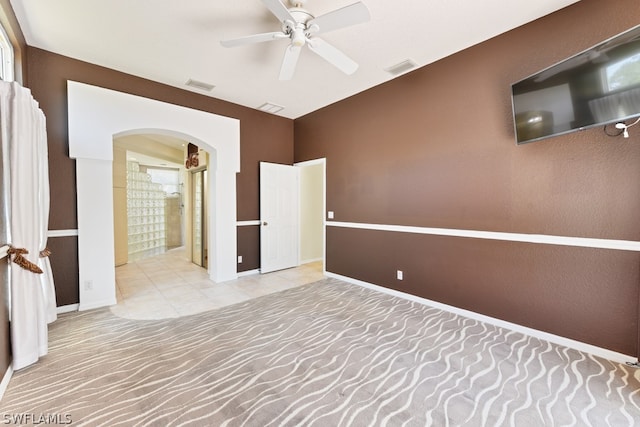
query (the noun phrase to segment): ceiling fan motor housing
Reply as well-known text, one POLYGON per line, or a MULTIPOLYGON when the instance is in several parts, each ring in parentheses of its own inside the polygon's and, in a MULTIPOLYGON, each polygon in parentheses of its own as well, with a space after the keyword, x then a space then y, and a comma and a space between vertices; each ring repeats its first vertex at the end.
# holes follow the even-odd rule
POLYGON ((301 8, 296 2, 296 7, 289 9, 289 12, 296 22, 285 21, 283 27, 283 33, 290 35, 292 46, 300 47, 305 45, 306 39, 309 35, 309 29, 306 24, 309 21, 315 17, 312 14, 301 8))
MULTIPOLYGON (((314 18, 314 16, 309 12, 304 9, 296 7, 289 9, 290 14, 294 18, 296 22, 294 24, 296 23, 305 25, 305 28, 307 22, 314 18)), ((285 24, 287 23, 285 20, 285 24)))

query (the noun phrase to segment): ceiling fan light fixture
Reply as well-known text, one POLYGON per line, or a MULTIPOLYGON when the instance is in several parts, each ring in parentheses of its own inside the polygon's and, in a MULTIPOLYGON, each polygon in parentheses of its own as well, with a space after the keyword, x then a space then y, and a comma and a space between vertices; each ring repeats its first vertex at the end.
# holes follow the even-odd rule
POLYGON ((292 31, 291 45, 297 47, 301 47, 305 45, 306 38, 303 30, 299 28, 297 28, 292 31))

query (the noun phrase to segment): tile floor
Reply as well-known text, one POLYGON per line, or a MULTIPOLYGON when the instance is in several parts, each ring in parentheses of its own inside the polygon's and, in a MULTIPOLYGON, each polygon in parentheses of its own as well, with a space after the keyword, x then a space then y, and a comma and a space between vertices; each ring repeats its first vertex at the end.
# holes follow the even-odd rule
POLYGON ((218 308, 323 279, 322 262, 310 263, 294 268, 261 275, 255 274, 241 277, 235 280, 222 283, 216 283, 210 280, 206 271, 187 260, 184 248, 177 248, 160 255, 126 264, 116 268, 116 288, 118 304, 110 308, 112 312, 121 317, 133 319, 160 319, 187 315, 218 308))

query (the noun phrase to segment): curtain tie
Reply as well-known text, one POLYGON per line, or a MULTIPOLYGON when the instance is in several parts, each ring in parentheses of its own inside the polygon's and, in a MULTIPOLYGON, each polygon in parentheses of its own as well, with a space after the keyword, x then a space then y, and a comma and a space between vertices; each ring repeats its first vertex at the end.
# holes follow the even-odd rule
POLYGON ((24 269, 38 274, 42 274, 43 272, 37 265, 26 259, 23 255, 30 253, 24 248, 16 248, 11 245, 7 252, 9 258, 13 255, 12 261, 24 269))
POLYGON ((44 247, 46 248, 39 252, 40 258, 45 258, 51 255, 52 251, 47 247, 44 247))

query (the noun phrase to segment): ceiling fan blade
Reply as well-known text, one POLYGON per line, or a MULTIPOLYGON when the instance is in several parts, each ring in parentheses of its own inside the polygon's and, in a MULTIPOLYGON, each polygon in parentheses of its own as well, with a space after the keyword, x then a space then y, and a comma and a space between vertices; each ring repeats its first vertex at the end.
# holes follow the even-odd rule
POLYGON ((284 4, 279 0, 261 0, 265 5, 271 12, 271 13, 277 17, 279 21, 283 23, 288 20, 293 23, 297 22, 296 21, 284 4))
POLYGON ((236 39, 224 40, 220 41, 220 44, 224 47, 233 47, 257 43, 266 42, 278 39, 284 38, 288 38, 288 36, 282 32, 271 32, 267 33, 264 33, 241 37, 236 39))
POLYGON ((297 46, 289 45, 286 50, 283 60, 279 77, 279 80, 291 80, 295 71, 299 56, 301 51, 301 47, 297 46))
POLYGON ((347 56, 341 51, 319 38, 311 38, 307 40, 309 48, 314 52, 343 72, 348 75, 352 74, 358 69, 358 64, 347 56))
POLYGON ((315 25, 318 29, 314 33, 324 33, 349 26, 370 21, 370 14, 368 8, 361 2, 355 3, 317 17, 307 22, 307 28, 310 28, 315 25))

